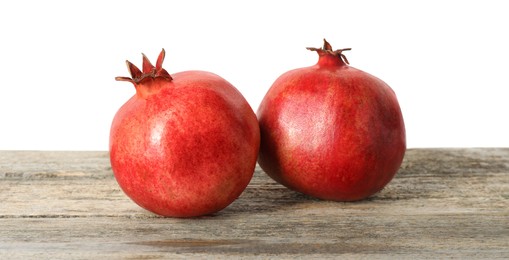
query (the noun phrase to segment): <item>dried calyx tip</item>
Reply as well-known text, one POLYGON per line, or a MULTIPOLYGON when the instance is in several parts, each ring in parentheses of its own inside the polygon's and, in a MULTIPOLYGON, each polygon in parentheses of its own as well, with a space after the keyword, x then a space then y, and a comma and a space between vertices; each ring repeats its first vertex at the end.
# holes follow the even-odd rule
POLYGON ((319 53, 319 55, 326 54, 331 54, 337 56, 343 60, 346 64, 350 64, 349 63, 346 57, 342 52, 351 50, 351 48, 346 48, 334 50, 333 51, 332 47, 329 42, 328 43, 324 37, 324 43, 322 48, 307 47, 306 49, 310 50, 311 51, 315 51, 319 53))
POLYGON ((126 63, 129 71, 131 75, 131 78, 127 77, 115 77, 115 80, 120 81, 128 81, 134 83, 139 83, 144 79, 149 77, 154 78, 161 77, 172 81, 172 78, 166 70, 162 68, 162 64, 164 60, 165 54, 165 50, 163 48, 157 59, 156 66, 152 65, 152 64, 146 56, 146 55, 142 53, 143 61, 142 66, 142 70, 141 70, 133 64, 127 60, 126 63))

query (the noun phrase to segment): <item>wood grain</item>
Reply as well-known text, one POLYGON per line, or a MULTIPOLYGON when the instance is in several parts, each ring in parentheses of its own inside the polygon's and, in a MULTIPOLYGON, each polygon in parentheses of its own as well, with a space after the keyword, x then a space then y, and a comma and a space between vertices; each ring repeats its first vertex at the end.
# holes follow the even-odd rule
POLYGON ((343 203, 316 200, 289 190, 271 180, 258 167, 252 181, 240 198, 224 210, 212 216, 190 219, 161 218, 145 211, 132 202, 122 193, 113 177, 107 152, 66 152, 0 151, 0 259, 157 259, 170 258, 271 259, 298 259, 375 258, 380 259, 441 258, 478 259, 509 258, 509 148, 489 149, 414 149, 408 150, 403 164, 395 179, 381 192, 363 202, 343 203))

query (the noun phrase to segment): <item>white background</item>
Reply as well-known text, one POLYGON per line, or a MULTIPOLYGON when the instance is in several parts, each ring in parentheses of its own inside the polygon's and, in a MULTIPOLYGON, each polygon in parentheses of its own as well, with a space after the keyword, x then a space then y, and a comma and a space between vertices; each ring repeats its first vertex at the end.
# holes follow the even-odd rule
POLYGON ((509 147, 508 93, 509 85, 509 19, 507 3, 503 1, 237 1, 46 1, 1 1, 0 9, 0 149, 33 150, 107 150, 110 124, 115 112, 135 92, 132 84, 114 81, 114 76, 128 76, 125 59, 141 66, 141 51, 154 61, 163 47, 167 53, 164 67, 171 73, 194 69, 211 71, 228 80, 242 92, 255 111, 264 94, 279 75, 288 70, 315 64, 318 56, 304 47, 320 47, 324 37, 336 48, 352 47, 352 51, 346 53, 352 66, 371 73, 388 83, 397 93, 406 124, 408 147, 509 147))

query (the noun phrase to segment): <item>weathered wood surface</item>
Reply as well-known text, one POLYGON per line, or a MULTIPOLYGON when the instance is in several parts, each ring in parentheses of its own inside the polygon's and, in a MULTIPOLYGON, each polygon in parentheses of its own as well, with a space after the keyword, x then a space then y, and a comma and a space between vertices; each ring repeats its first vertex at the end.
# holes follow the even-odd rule
POLYGON ((107 152, 48 152, 0 151, 0 259, 30 258, 35 259, 71 259, 75 258, 100 259, 221 258, 282 258, 286 259, 335 258, 441 258, 478 259, 509 258, 509 148, 501 149, 422 149, 408 150, 403 166, 395 179, 381 192, 368 200, 352 203, 340 203, 315 200, 284 188, 271 180, 258 167, 252 181, 241 197, 226 209, 212 216, 190 219, 175 219, 158 217, 138 207, 124 195, 113 178, 107 152))

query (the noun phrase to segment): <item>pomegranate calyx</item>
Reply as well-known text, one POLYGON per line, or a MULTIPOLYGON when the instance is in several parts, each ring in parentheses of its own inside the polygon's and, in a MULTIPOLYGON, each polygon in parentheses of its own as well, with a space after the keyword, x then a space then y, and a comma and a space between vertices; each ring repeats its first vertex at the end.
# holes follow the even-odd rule
POLYGON ((329 42, 327 42, 325 38, 323 47, 319 48, 309 47, 305 48, 311 51, 315 51, 320 55, 318 56, 328 55, 332 55, 337 57, 347 64, 349 64, 349 62, 345 55, 341 52, 351 50, 351 48, 346 48, 334 50, 333 51, 332 47, 329 42))
POLYGON ((162 69, 162 64, 164 60, 165 54, 164 47, 158 57, 155 67, 146 56, 146 55, 142 53, 143 58, 142 71, 132 63, 127 60, 126 63, 129 71, 132 77, 122 77, 124 76, 115 77, 115 80, 120 81, 128 81, 134 84, 138 84, 148 77, 153 79, 157 78, 161 78, 172 81, 172 78, 168 72, 163 68, 162 69))

